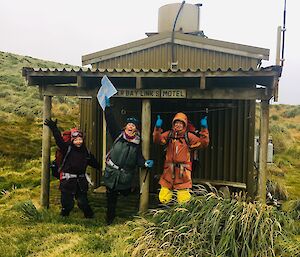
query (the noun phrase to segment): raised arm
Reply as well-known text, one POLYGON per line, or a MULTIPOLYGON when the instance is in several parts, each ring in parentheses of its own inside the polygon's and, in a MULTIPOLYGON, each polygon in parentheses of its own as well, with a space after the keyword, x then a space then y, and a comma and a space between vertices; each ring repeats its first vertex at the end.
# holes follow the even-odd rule
POLYGON ((207 115, 200 120, 200 124, 201 130, 194 134, 195 133, 189 133, 190 147, 193 148, 204 148, 208 146, 209 142, 209 132, 208 130, 207 115))
POLYGON ((116 121, 112 111, 110 107, 106 107, 105 110, 105 117, 107 125, 108 131, 111 136, 114 141, 119 135, 121 130, 117 122, 116 121))
POLYGON ((167 138, 169 131, 163 133, 163 130, 161 128, 163 122, 159 115, 158 114, 157 119, 154 129, 153 134, 153 141, 155 144, 159 144, 163 145, 166 144, 167 140, 167 138))
POLYGON ((54 121, 50 119, 46 119, 44 123, 44 125, 48 126, 52 132, 57 146, 62 150, 64 151, 65 150, 68 148, 68 144, 65 142, 64 141, 61 135, 61 133, 57 126, 57 120, 54 121))

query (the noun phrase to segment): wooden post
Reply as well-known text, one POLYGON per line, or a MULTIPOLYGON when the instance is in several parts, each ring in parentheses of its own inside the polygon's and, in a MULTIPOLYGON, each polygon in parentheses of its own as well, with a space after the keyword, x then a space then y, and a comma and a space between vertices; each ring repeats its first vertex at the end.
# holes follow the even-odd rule
MULTIPOLYGON (((107 136, 106 138, 107 131, 106 126, 107 126, 104 113, 103 111, 102 120, 102 143, 103 141, 102 146, 102 171, 104 171, 106 166, 106 156, 107 152, 106 154, 107 142, 107 136)), ((102 175, 104 175, 103 173, 102 175)))
POLYGON ((260 127, 260 139, 259 160, 259 164, 258 185, 258 197, 261 202, 264 203, 266 202, 266 192, 267 170, 267 161, 268 141, 269 119, 269 100, 262 100, 261 103, 260 127))
MULTIPOLYGON (((97 108, 98 102, 96 97, 92 97, 91 102, 92 109, 91 112, 92 121, 91 128, 91 136, 90 134, 91 141, 90 150, 96 157, 97 145, 97 140, 96 142, 97 136, 97 127, 96 122, 98 121, 97 116, 97 108)), ((97 172, 99 171, 93 168, 91 170, 91 180, 93 184, 92 189, 93 191, 97 186, 97 182, 98 184, 97 177, 98 179, 98 175, 97 172)))
POLYGON ((248 143, 249 145, 248 152, 250 160, 247 166, 248 170, 247 179, 247 192, 251 198, 251 199, 255 199, 255 192, 256 190, 255 183, 254 164, 253 166, 254 160, 254 152, 255 144, 254 146, 255 132, 255 118, 256 106, 256 102, 255 100, 251 100, 250 102, 249 100, 249 115, 248 113, 249 121, 249 134, 248 143))
MULTIPOLYGON (((144 99, 142 102, 142 120, 141 118, 142 124, 142 151, 143 155, 146 160, 150 158, 150 144, 151 122, 151 103, 149 99, 144 99)), ((141 193, 140 200, 139 212, 142 213, 146 212, 148 210, 149 198, 149 187, 150 175, 148 170, 148 175, 146 169, 141 169, 140 176, 141 193), (147 175, 146 180, 145 179, 146 173, 147 175), (144 179, 145 183, 143 184, 144 179)))
POLYGON ((204 90, 205 88, 206 90, 206 79, 204 73, 202 76, 201 74, 200 81, 200 89, 204 90))
POLYGON ((77 81, 78 87, 86 87, 86 80, 81 76, 77 76, 77 81))
MULTIPOLYGON (((51 132, 48 126, 43 125, 42 149, 42 164, 41 185, 41 194, 40 198, 41 204, 42 207, 47 208, 49 207, 49 202, 50 180, 50 166, 49 168, 50 160, 50 142, 51 132)), ((43 115, 43 122, 47 119, 51 119, 51 103, 52 97, 50 96, 44 96, 43 115)))

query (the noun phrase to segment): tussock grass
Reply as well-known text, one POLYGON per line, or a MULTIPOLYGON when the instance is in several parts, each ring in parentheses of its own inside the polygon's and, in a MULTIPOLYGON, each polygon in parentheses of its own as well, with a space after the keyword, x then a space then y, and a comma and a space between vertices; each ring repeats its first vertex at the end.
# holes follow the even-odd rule
POLYGON ((274 176, 280 177, 284 177, 285 176, 285 172, 275 164, 274 163, 270 165, 269 164, 267 168, 268 170, 269 175, 274 176))
POLYGON ((15 209, 20 211, 22 213, 20 217, 26 220, 34 221, 38 221, 42 219, 42 213, 38 211, 34 204, 30 200, 28 201, 22 202, 15 206, 15 209))
POLYGON ((284 229, 284 226, 291 226, 291 220, 288 216, 272 207, 257 202, 253 203, 244 201, 245 196, 241 195, 235 195, 230 199, 226 199, 216 192, 208 192, 202 187, 200 195, 196 196, 188 204, 182 205, 176 205, 168 209, 160 210, 154 210, 152 216, 147 216, 137 221, 135 225, 135 229, 138 236, 133 251, 133 256, 275 256, 276 251, 278 251, 276 244, 277 240, 286 238, 287 233, 284 229))
MULTIPOLYGON (((74 66, 47 61, 43 61, 38 59, 9 53, 0 52, 0 111, 31 119, 35 119, 37 117, 41 117, 42 113, 42 101, 37 87, 27 87, 25 80, 22 76, 22 67, 63 68, 69 68, 74 66)), ((61 97, 55 97, 53 100, 54 104, 66 102, 71 106, 78 103, 78 100, 74 98, 73 99, 61 97)))
MULTIPOLYGON (((130 233, 129 227, 125 225, 124 219, 117 218, 118 223, 108 227, 104 225, 104 214, 103 209, 95 208, 96 214, 96 218, 92 219, 84 219, 82 213, 76 206, 68 218, 59 216, 59 202, 55 206, 52 199, 58 194, 55 180, 51 184, 51 209, 42 209, 39 205, 39 186, 31 190, 15 188, 7 190, 0 200, 0 222, 1 226, 0 235, 0 256, 10 257, 11 256, 52 256, 113 256, 117 257, 122 256, 130 256, 130 253, 126 250, 129 242, 125 242, 124 238, 130 233)), ((91 203, 95 202, 95 198, 91 203)))
POLYGON ((267 191, 271 193, 272 196, 278 200, 287 200, 289 196, 286 187, 281 183, 280 182, 269 179, 267 182, 267 191))

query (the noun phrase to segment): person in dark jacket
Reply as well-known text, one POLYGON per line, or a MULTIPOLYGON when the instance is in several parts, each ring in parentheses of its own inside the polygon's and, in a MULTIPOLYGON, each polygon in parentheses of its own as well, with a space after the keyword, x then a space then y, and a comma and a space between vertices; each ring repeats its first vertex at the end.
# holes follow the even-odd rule
POLYGON ((126 196, 131 192, 131 188, 134 175, 137 171, 137 167, 145 167, 152 168, 153 164, 153 160, 148 160, 146 161, 142 154, 140 134, 138 128, 139 123, 137 119, 133 117, 127 118, 125 126, 123 129, 119 127, 114 118, 110 105, 109 97, 106 100, 105 116, 109 133, 114 141, 112 146, 106 157, 106 165, 104 178, 104 182, 106 187, 107 203, 107 213, 106 218, 107 224, 111 224, 115 218, 115 214, 118 195, 119 194, 126 196))
POLYGON ((71 142, 65 142, 62 137, 61 133, 57 127, 57 120, 46 119, 44 123, 46 125, 51 129, 57 145, 63 153, 64 159, 62 164, 60 177, 61 203, 62 207, 61 212, 61 216, 68 216, 74 205, 74 197, 77 201, 78 207, 83 211, 85 218, 93 218, 94 214, 89 204, 87 196, 88 186, 89 183, 87 179, 86 168, 89 165, 99 170, 99 164, 93 155, 88 150, 84 142, 83 132, 71 129, 71 142))

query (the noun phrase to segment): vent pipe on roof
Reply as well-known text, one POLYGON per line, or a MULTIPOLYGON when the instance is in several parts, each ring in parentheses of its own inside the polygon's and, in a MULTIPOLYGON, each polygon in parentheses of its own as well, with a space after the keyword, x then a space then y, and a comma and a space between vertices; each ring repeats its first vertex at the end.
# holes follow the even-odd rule
POLYGON ((183 1, 180 6, 179 11, 178 9, 177 14, 173 24, 172 33, 172 40, 171 45, 172 43, 172 56, 171 65, 171 69, 176 68, 177 68, 178 62, 177 60, 175 63, 174 42, 174 35, 177 22, 179 16, 182 10, 185 3, 185 1, 183 1))

